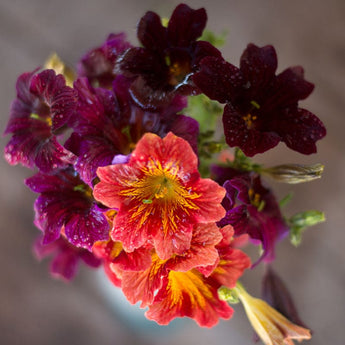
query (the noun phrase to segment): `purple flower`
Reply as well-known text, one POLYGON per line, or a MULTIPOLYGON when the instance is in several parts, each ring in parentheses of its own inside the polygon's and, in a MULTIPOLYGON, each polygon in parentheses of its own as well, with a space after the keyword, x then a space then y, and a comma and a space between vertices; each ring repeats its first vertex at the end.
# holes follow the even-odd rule
POLYGON ((137 32, 138 38, 143 46, 130 49, 119 59, 117 69, 126 76, 135 78, 131 86, 130 91, 133 98, 139 105, 145 108, 156 109, 169 102, 177 94, 189 95, 198 91, 192 83, 190 77, 197 68, 201 59, 207 56, 221 56, 220 52, 208 42, 197 40, 201 35, 206 24, 207 18, 205 9, 194 10, 184 4, 180 4, 175 9, 170 19, 167 27, 162 26, 161 18, 155 13, 149 10, 141 19, 138 25, 137 32))
POLYGON ((315 142, 325 136, 326 130, 323 124, 315 115, 304 109, 298 107, 298 101, 305 99, 312 91, 315 86, 304 79, 302 67, 292 67, 285 70, 276 76, 277 60, 275 49, 271 46, 258 47, 250 43, 240 58, 240 69, 218 57, 207 57, 201 61, 200 71, 193 76, 194 83, 210 98, 226 104, 223 116, 224 131, 227 143, 230 147, 239 146, 248 157, 264 152, 275 146, 282 140, 289 148, 304 154, 309 154, 317 152, 315 142))
POLYGON ((53 70, 46 70, 35 75, 35 72, 22 74, 18 79, 16 86, 17 90, 17 98, 12 102, 10 119, 4 134, 12 133, 14 134, 5 148, 5 158, 12 165, 20 163, 24 166, 31 168, 36 166, 43 172, 47 173, 57 168, 73 162, 75 156, 63 147, 57 140, 56 136, 68 120, 75 109, 76 103, 76 95, 73 89, 65 85, 65 78, 61 75, 56 75, 53 70))
POLYGON ((286 236, 289 230, 281 214, 279 206, 274 196, 269 189, 262 186, 261 182, 260 175, 253 173, 246 173, 225 182, 223 186, 226 190, 226 196, 223 201, 223 205, 227 212, 224 218, 218 222, 219 227, 223 227, 229 224, 233 226, 236 236, 244 234, 248 234, 254 243, 262 245, 263 253, 258 261, 253 265, 257 265, 262 260, 269 262, 274 259, 274 247, 276 242, 286 236))
POLYGON ((99 86, 111 88, 113 80, 115 79, 114 68, 119 55, 131 47, 130 43, 126 41, 126 35, 123 33, 115 34, 111 33, 107 38, 103 45, 88 52, 81 60, 78 65, 78 77, 87 77, 90 83, 95 86, 99 86))
POLYGON ((40 194, 34 205, 35 211, 35 225, 44 233, 43 242, 44 245, 56 241, 63 232, 67 239, 72 245, 90 250, 95 242, 101 240, 107 240, 109 228, 108 222, 92 196, 92 190, 80 180, 75 172, 70 168, 67 169, 55 171, 53 175, 38 173, 25 181, 26 185, 35 192, 40 194))
POLYGON ((77 110, 71 119, 70 124, 74 131, 71 137, 66 143, 66 147, 78 156, 75 167, 83 180, 91 186, 98 167, 105 166, 111 164, 115 156, 120 154, 128 156, 144 133, 149 132, 157 134, 163 137, 170 131, 190 142, 192 146, 196 151, 198 131, 198 123, 194 120, 183 115, 175 114, 186 106, 185 98, 177 95, 170 104, 159 112, 146 111, 136 105, 130 96, 128 89, 130 81, 122 76, 118 76, 113 85, 114 91, 98 88, 93 88, 86 79, 78 79, 74 84, 79 96, 77 110))
POLYGON ((79 262, 82 261, 89 266, 94 268, 99 267, 102 261, 94 256, 92 253, 85 249, 75 247, 68 242, 64 236, 60 236, 57 240, 46 245, 42 244, 42 235, 35 241, 33 249, 38 259, 42 259, 48 256, 53 256, 50 266, 50 271, 53 276, 64 279, 68 281, 72 279, 77 273, 79 262))

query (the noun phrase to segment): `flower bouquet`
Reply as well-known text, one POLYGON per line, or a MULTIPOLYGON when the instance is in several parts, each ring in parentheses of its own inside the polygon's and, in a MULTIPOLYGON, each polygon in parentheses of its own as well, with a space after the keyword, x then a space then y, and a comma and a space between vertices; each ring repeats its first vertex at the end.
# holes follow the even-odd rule
POLYGON ((293 339, 300 341, 311 337, 310 332, 300 319, 289 292, 280 278, 270 265, 274 260, 276 243, 287 238, 295 245, 299 244, 305 229, 324 220, 324 213, 314 210, 304 211, 287 218, 280 209, 290 200, 289 196, 278 202, 273 192, 267 185, 270 178, 283 182, 295 184, 320 178, 323 168, 322 164, 307 165, 287 164, 269 167, 254 162, 252 156, 270 150, 282 142, 292 150, 308 155, 316 152, 316 142, 326 135, 324 124, 312 113, 298 106, 298 102, 309 96, 315 86, 304 79, 302 67, 291 67, 276 75, 277 55, 273 46, 259 47, 250 43, 242 54, 238 67, 226 61, 219 49, 223 39, 205 30, 207 16, 204 8, 195 10, 184 4, 179 4, 168 20, 149 10, 139 21, 137 31, 140 46, 136 47, 128 42, 124 33, 110 34, 104 43, 83 55, 75 71, 65 65, 57 55, 50 56, 44 67, 19 76, 16 86, 17 96, 11 105, 10 117, 5 133, 12 135, 5 149, 5 158, 11 165, 20 164, 37 172, 24 183, 39 195, 35 203, 35 224, 42 232, 33 247, 39 258, 52 257, 51 274, 69 281, 75 276, 80 261, 91 267, 102 266, 115 289, 119 287, 131 304, 140 302, 147 318, 165 326, 176 317, 191 317, 202 327, 212 327, 221 319, 230 319, 234 312, 229 304, 242 302, 248 317, 257 334, 265 344, 293 344, 293 339), (262 299, 251 297, 239 280, 245 270, 253 269, 260 264, 266 265, 262 299), (245 250, 250 243, 259 248, 257 257, 250 259, 245 250))

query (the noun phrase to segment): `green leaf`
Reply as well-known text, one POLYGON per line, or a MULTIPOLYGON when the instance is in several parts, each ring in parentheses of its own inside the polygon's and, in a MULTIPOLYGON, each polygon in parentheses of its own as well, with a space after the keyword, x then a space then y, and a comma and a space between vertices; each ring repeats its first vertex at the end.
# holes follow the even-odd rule
POLYGON ((295 246, 299 246, 302 240, 302 235, 305 230, 309 227, 320 223, 325 221, 325 216, 323 212, 315 210, 308 210, 310 211, 301 212, 296 214, 289 219, 288 218, 288 223, 290 227, 290 242, 295 246))

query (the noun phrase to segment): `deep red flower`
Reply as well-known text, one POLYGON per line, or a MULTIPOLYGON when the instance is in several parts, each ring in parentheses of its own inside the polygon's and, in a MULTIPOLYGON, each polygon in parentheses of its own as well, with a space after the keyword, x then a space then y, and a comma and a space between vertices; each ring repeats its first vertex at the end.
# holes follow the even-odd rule
POLYGON ((121 241, 125 250, 130 252, 142 246, 147 242, 152 244, 161 259, 168 259, 173 253, 181 254, 190 247, 193 226, 197 223, 205 223, 217 221, 223 217, 225 212, 220 203, 225 194, 224 189, 210 179, 201 179, 197 166, 197 157, 188 143, 184 140, 170 133, 163 139, 154 134, 148 133, 139 141, 127 164, 118 164, 100 168, 96 171, 101 182, 94 187, 94 197, 108 207, 118 209, 118 213, 114 220, 113 229, 111 235, 114 241, 121 241))
POLYGON ((250 43, 243 53, 240 62, 240 69, 218 57, 206 57, 200 64, 200 71, 193 76, 194 83, 210 98, 226 104, 223 116, 224 131, 227 143, 232 147, 237 146, 248 156, 252 156, 258 153, 262 153, 275 146, 282 140, 289 148, 304 154, 310 154, 316 152, 315 142, 325 136, 326 130, 323 124, 315 115, 304 109, 298 107, 298 101, 307 98, 315 86, 304 79, 303 67, 291 67, 276 75, 277 59, 275 49, 271 46, 258 47, 250 43))
POLYGON ((76 106, 76 95, 74 90, 66 85, 63 75, 56 75, 53 70, 45 70, 40 73, 24 73, 18 78, 16 86, 17 90, 17 98, 12 102, 10 119, 4 134, 13 133, 13 136, 5 148, 5 158, 11 164, 21 164, 27 167, 32 168, 36 166, 43 172, 49 172, 59 167, 65 166, 73 162, 75 157, 58 142, 57 137, 58 132, 67 122, 74 111, 76 106))
POLYGON ((176 94, 188 95, 198 90, 191 83, 190 77, 197 68, 201 59, 207 56, 221 56, 220 52, 208 42, 197 40, 201 35, 206 24, 207 18, 206 12, 203 8, 196 10, 191 9, 188 5, 180 4, 175 9, 170 19, 167 27, 163 27, 160 16, 153 12, 147 12, 140 20, 137 30, 138 38, 144 47, 131 48, 119 59, 117 68, 123 74, 134 79, 130 89, 133 99, 142 107, 156 109, 169 102, 176 94))

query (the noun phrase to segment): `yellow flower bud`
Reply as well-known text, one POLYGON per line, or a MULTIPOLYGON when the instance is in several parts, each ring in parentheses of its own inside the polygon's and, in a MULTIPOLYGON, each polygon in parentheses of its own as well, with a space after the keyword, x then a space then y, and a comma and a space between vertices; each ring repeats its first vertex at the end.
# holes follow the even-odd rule
POLYGON ((245 309, 247 316, 253 327, 265 345, 294 345, 293 340, 301 341, 306 339, 310 339, 311 335, 309 330, 305 328, 296 325, 291 322, 281 314, 261 299, 255 298, 247 293, 241 284, 236 285, 237 294, 245 309))

